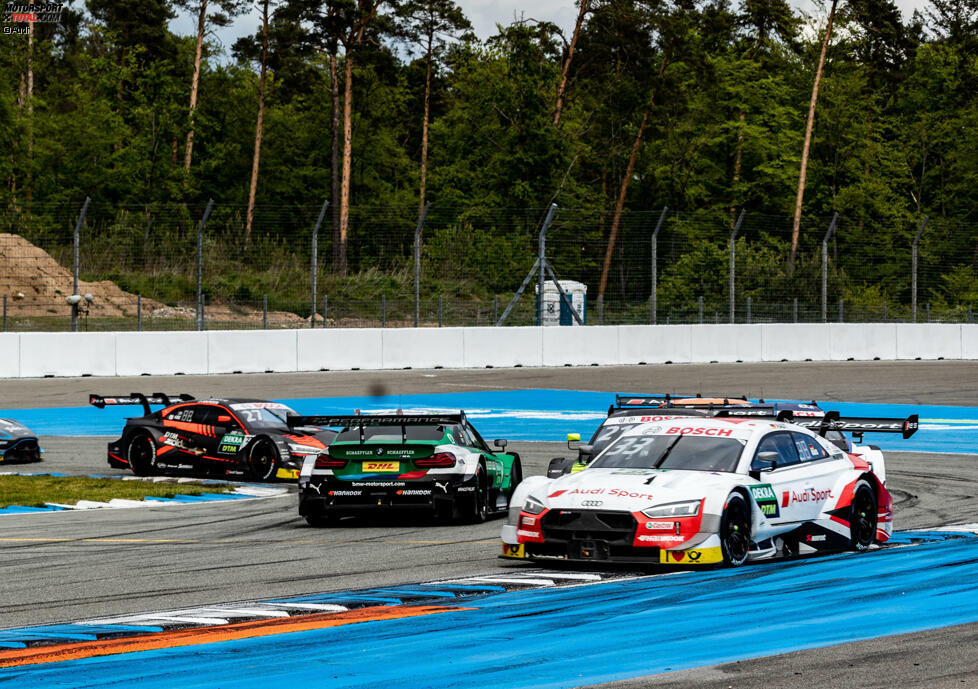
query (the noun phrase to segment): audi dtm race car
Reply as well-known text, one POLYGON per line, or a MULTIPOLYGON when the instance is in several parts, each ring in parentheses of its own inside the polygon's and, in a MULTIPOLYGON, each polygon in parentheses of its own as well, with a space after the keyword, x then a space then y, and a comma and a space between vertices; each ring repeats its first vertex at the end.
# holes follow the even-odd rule
POLYGON ((325 453, 305 459, 299 478, 299 513, 312 526, 326 526, 339 516, 403 509, 429 511, 436 515, 468 522, 484 522, 490 513, 507 511, 514 490, 522 480, 521 460, 516 452, 505 452, 506 440, 495 440, 494 445, 502 451, 491 450, 462 412, 457 414, 412 414, 296 417, 289 422, 342 428, 325 453))
POLYGON ((170 471, 187 471, 211 473, 262 481, 274 478, 295 479, 305 458, 318 456, 335 435, 335 431, 289 423, 296 413, 281 403, 252 399, 197 399, 185 394, 176 395, 132 393, 126 396, 90 395, 90 404, 100 408, 111 405, 143 405, 144 416, 127 419, 121 438, 108 444, 108 463, 115 468, 128 468, 138 475, 170 471), (163 409, 153 412, 150 405, 163 405, 163 409))
MULTIPOLYGON (((577 457, 561 458, 559 462, 553 459, 548 476, 554 478, 564 473, 578 471, 627 430, 637 425, 658 419, 664 412, 670 415, 711 416, 722 413, 732 416, 760 417, 775 416, 782 412, 789 411, 798 425, 810 424, 811 420, 824 417, 825 413, 815 403, 785 402, 767 403, 762 399, 755 403, 744 397, 719 397, 707 398, 700 395, 666 394, 643 394, 639 395, 617 395, 615 403, 609 406, 607 417, 593 434, 588 444, 574 446, 570 444, 580 440, 580 434, 568 434, 568 448, 577 452, 577 457)), ((840 431, 828 430, 824 436, 845 451, 851 451, 852 445, 840 431)))
POLYGON ((695 417, 663 414, 627 429, 582 470, 556 478, 530 477, 516 489, 502 537, 503 557, 581 561, 612 561, 653 564, 725 564, 736 567, 747 561, 827 550, 865 549, 888 540, 892 529, 892 500, 885 486, 884 454, 870 445, 846 452, 823 436, 829 431, 901 433, 907 439, 917 430, 917 415, 902 419, 842 419, 836 411, 819 418, 817 432, 790 422, 791 412, 783 409, 780 420, 733 416, 695 417))
POLYGON ((43 450, 40 446, 37 436, 28 428, 11 419, 0 419, 0 464, 30 462, 37 462, 42 460, 43 450))

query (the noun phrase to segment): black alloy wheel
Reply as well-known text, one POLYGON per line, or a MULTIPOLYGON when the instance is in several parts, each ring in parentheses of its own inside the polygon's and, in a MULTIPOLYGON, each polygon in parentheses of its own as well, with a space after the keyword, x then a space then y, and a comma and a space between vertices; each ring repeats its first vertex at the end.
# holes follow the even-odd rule
POLYGON ((878 508, 875 493, 867 481, 861 479, 855 487, 849 513, 850 531, 850 544, 853 549, 859 551, 867 551, 876 539, 878 508))
POLYGON ((268 438, 259 438, 251 444, 248 452, 246 470, 250 479, 260 481, 266 481, 274 477, 278 464, 278 450, 274 443, 268 438))
POLYGON ((747 504, 742 495, 734 493, 729 496, 721 518, 720 532, 721 548, 724 560, 727 565, 734 567, 742 565, 748 558, 751 539, 751 525, 750 512, 747 504))
POLYGON ((516 489, 522 481, 522 471, 520 459, 516 459, 512 466, 510 476, 510 487, 507 496, 507 505, 509 504, 516 489))
POLYGON ((138 432, 131 440, 128 448, 126 457, 134 474, 141 476, 148 475, 156 468, 156 444, 151 436, 146 432, 138 432))

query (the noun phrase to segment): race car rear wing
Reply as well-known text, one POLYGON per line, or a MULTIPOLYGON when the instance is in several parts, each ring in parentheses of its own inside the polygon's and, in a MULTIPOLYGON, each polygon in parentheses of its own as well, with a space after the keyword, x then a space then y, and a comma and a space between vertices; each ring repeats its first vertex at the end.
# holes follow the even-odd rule
MULTIPOLYGON (((904 418, 846 417, 842 417, 838 411, 826 411, 824 417, 796 417, 791 410, 781 410, 775 414, 768 416, 749 415, 753 418, 771 418, 807 428, 823 436, 829 431, 847 432, 857 436, 867 433, 899 433, 906 439, 914 435, 919 428, 919 418, 916 413, 904 418)), ((725 409, 717 412, 716 416, 737 416, 737 409, 725 409)))
POLYGON ((105 406, 122 405, 142 405, 146 416, 151 413, 150 405, 158 405, 169 406, 174 403, 182 401, 191 401, 196 399, 191 395, 184 393, 169 395, 155 391, 149 395, 138 393, 131 393, 126 396, 112 396, 108 397, 90 393, 89 404, 102 410, 105 406))
POLYGON ((290 427, 308 426, 327 427, 359 428, 360 434, 360 443, 364 442, 364 426, 401 426, 402 439, 406 439, 406 429, 410 426, 444 426, 462 423, 465 419, 464 410, 454 414, 379 414, 331 416, 303 416, 299 415, 287 417, 287 422, 290 427))
MULTIPOLYGON (((704 398, 701 393, 684 394, 680 393, 666 393, 659 394, 616 395, 615 404, 610 406, 608 412, 609 417, 616 409, 641 408, 666 408, 674 406, 676 400, 704 398)), ((679 406, 691 408, 717 408, 729 404, 730 400, 739 401, 747 401, 747 396, 718 396, 707 399, 722 399, 723 403, 684 404, 679 406)))

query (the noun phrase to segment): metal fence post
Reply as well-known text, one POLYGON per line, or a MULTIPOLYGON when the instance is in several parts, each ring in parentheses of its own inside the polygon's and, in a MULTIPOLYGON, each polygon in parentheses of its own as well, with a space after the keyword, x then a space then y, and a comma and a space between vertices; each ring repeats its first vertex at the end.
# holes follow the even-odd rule
POLYGON ((701 294, 698 298, 698 316, 699 324, 703 324, 704 320, 704 310, 703 297, 701 294))
POLYGON ((882 319, 885 324, 887 321, 887 300, 883 299, 883 314, 882 319))
POLYGON ((926 226, 929 217, 925 215, 922 220, 912 244, 912 285, 911 289, 912 297, 912 322, 917 322, 917 304, 918 282, 918 247, 921 236, 926 226))
MULTIPOLYGON (((538 242, 538 260, 539 264, 538 285, 537 320, 537 325, 542 327, 545 313, 544 296, 545 270, 546 261, 545 257, 546 233, 554 217, 557 207, 557 203, 552 203, 549 208, 540 232, 538 242)), ((600 296, 599 298, 599 312, 600 310, 600 296)))
POLYGON ((311 243, 311 305, 310 328, 314 328, 314 323, 317 306, 318 249, 318 233, 329 204, 329 200, 324 200, 320 213, 313 229, 311 243))
POLYGON ((742 209, 737 221, 730 234, 729 279, 729 304, 730 314, 729 316, 731 324, 735 323, 735 241, 745 215, 747 209, 742 209))
POLYGON ((748 324, 752 324, 752 303, 751 298, 752 297, 748 296, 746 302, 747 311, 746 314, 746 320, 748 324))
POLYGON ((793 322, 796 323, 798 322, 798 298, 793 298, 793 322))
MULTIPOLYGON (((78 219, 75 226, 73 234, 73 287, 72 296, 78 296, 78 291, 79 276, 80 230, 90 203, 90 197, 86 197, 78 219)), ((71 328, 72 332, 77 332, 78 320, 78 301, 71 304, 71 328)))
POLYGON ((382 328, 386 327, 386 294, 382 292, 381 299, 381 326, 382 328))
POLYGON ((197 292, 197 330, 200 331, 204 330, 204 315, 203 310, 204 302, 202 288, 202 275, 203 267, 202 244, 203 231, 214 204, 212 197, 208 202, 207 206, 198 226, 197 237, 197 282, 196 286, 197 292))
POLYGON ((665 206, 662 211, 651 238, 651 280, 650 303, 650 323, 654 325, 657 320, 657 238, 667 213, 669 207, 665 206))
POLYGON ((142 331, 142 317, 141 298, 141 294, 137 296, 137 331, 142 331))
POLYGON ((844 300, 840 298, 838 306, 839 315, 838 313, 838 319, 840 323, 844 322, 844 300))
POLYGON ((603 325, 604 305, 603 299, 603 295, 599 295, 597 304, 598 310, 598 325, 603 325))
POLYGON ((442 327, 443 317, 443 299, 442 295, 439 295, 438 300, 438 327, 442 327))
MULTIPOLYGON (((835 229, 839 213, 835 212, 833 216, 828 229, 823 239, 822 246, 822 322, 827 322, 827 297, 828 249, 828 242, 832 235, 835 229)), ((840 299, 840 323, 842 319, 841 302, 840 299)))
POLYGON ((498 294, 494 294, 493 299, 493 323, 496 323, 498 320, 498 294))
MULTIPOLYGON (((973 323, 973 306, 969 303, 968 310, 968 323, 973 323)), ((4 297, 4 324, 6 323, 6 297, 4 297)), ((6 326, 4 325, 4 330, 6 330, 6 326)))
POLYGON ((262 329, 267 329, 268 325, 267 320, 268 307, 268 303, 267 294, 263 294, 263 302, 262 329))
POLYGON ((327 328, 328 306, 328 295, 324 293, 323 298, 323 328, 327 328))
POLYGON ((431 201, 426 201, 419 218, 414 237, 414 328, 419 327, 420 315, 420 271, 421 249, 421 236, 424 223, 431 204, 431 201))
MULTIPOLYGON (((5 332, 7 331, 7 295, 3 295, 3 316, 2 331, 5 332)), ((969 314, 970 312, 970 305, 969 307, 969 314)))
POLYGON ((931 307, 930 303, 926 303, 926 322, 930 323, 931 319, 931 307))

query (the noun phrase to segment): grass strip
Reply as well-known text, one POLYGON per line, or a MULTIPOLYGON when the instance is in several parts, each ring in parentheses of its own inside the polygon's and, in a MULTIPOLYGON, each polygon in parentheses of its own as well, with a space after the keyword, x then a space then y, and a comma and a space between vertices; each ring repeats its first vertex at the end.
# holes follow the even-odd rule
POLYGON ((30 476, 0 475, 0 507, 15 505, 33 507, 44 507, 46 503, 74 504, 81 500, 87 500, 104 502, 114 498, 138 500, 148 497, 172 498, 176 495, 199 495, 205 493, 224 493, 233 491, 236 486, 222 483, 205 484, 199 483, 156 483, 149 481, 77 477, 30 476))

